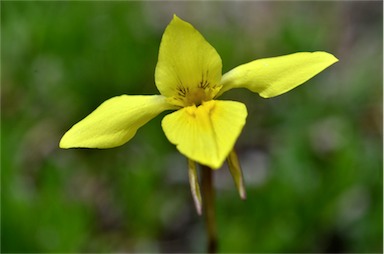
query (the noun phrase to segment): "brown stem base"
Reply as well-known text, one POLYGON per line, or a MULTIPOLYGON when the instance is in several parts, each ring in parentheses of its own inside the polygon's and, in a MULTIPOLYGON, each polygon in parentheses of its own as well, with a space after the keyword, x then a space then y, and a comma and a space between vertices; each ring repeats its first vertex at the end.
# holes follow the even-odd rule
POLYGON ((211 168, 201 165, 202 190, 202 194, 204 214, 207 233, 208 238, 207 247, 207 253, 216 253, 218 245, 216 224, 215 217, 215 207, 214 203, 215 199, 214 187, 213 186, 213 171, 211 168))

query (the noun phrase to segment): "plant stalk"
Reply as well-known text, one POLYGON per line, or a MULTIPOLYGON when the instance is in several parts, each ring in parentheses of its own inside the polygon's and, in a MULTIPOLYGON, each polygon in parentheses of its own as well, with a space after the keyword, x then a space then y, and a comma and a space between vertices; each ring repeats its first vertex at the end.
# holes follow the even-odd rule
POLYGON ((216 223, 215 216, 215 203, 214 205, 215 197, 213 182, 213 170, 207 166, 201 165, 202 189, 203 208, 204 212, 203 213, 205 218, 205 222, 208 239, 207 246, 207 253, 216 253, 218 244, 216 223))

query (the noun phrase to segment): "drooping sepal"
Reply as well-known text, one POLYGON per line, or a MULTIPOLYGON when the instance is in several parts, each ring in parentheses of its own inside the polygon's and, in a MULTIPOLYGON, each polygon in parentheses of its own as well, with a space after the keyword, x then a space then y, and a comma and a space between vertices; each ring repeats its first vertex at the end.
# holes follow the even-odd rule
POLYGON ((196 168, 196 163, 193 161, 189 159, 188 160, 188 171, 190 186, 192 195, 197 213, 200 215, 202 214, 202 200, 200 190, 197 173, 196 168))
POLYGON ((246 192, 245 187, 244 180, 241 167, 236 153, 233 149, 229 155, 227 159, 228 165, 230 171, 241 199, 246 199, 246 192))

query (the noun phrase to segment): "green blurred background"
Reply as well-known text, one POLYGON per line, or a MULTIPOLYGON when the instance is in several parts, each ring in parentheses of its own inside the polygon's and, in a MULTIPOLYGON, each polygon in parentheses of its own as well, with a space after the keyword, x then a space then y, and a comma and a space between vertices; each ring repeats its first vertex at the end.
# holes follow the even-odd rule
POLYGON ((1 6, 1 146, 1 252, 201 252, 205 250, 205 236, 203 218, 196 215, 189 189, 186 161, 166 139, 160 126, 163 113, 139 130, 135 138, 122 147, 106 150, 62 150, 58 148, 59 139, 70 127, 108 98, 123 94, 155 94, 154 73, 161 36, 174 13, 194 25, 217 50, 223 59, 223 72, 251 60, 303 51, 323 50, 335 54, 341 61, 287 94, 266 100, 246 90, 232 90, 222 97, 245 102, 249 112, 247 123, 236 145, 244 171, 248 197, 245 202, 239 199, 227 168, 215 172, 215 178, 220 252, 382 252, 383 240, 382 107, 383 5, 382 1, 286 2, 3 2, 1 6))

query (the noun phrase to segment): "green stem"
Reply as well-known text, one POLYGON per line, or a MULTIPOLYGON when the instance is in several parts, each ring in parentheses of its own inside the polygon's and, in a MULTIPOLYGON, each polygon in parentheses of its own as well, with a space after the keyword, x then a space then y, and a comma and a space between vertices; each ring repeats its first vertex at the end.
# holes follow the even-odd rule
POLYGON ((207 247, 207 253, 216 253, 218 244, 217 239, 217 233, 215 217, 215 207, 214 202, 215 196, 213 184, 213 170, 207 166, 201 165, 202 187, 202 194, 204 214, 207 233, 208 238, 207 247))

